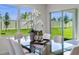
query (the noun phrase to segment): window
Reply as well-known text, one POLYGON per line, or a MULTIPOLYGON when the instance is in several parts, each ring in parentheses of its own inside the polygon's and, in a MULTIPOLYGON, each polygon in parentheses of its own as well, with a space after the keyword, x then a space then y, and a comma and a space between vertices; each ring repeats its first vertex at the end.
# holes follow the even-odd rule
POLYGON ((72 28, 73 24, 72 26, 73 21, 72 23, 73 17, 73 13, 69 11, 64 11, 63 13, 64 21, 63 19, 64 23, 64 40, 68 40, 74 38, 72 37, 73 35, 73 26, 72 28))
POLYGON ((21 7, 20 10, 20 25, 21 23, 20 28, 20 32, 25 35, 28 35, 30 31, 30 27, 31 29, 30 25, 31 25, 28 21, 32 19, 30 18, 29 17, 29 13, 33 12, 32 11, 32 9, 28 7, 21 7))
POLYGON ((10 36, 15 35, 17 30, 17 8, 12 6, 6 5, 0 5, 0 29, 1 35, 5 36, 3 35, 10 36))
POLYGON ((54 12, 51 12, 51 38, 52 40, 54 36, 62 36, 62 34, 63 32, 64 40, 77 39, 77 32, 76 34, 77 28, 76 21, 77 17, 76 19, 77 16, 76 13, 76 9, 71 9, 67 10, 63 10, 54 12), (73 25, 73 23, 74 23, 74 24, 73 25))
POLYGON ((51 13, 51 39, 55 37, 53 36, 61 36, 62 34, 61 30, 62 24, 61 26, 62 22, 61 24, 62 18, 61 19, 62 15, 61 11, 59 12, 57 12, 51 13))

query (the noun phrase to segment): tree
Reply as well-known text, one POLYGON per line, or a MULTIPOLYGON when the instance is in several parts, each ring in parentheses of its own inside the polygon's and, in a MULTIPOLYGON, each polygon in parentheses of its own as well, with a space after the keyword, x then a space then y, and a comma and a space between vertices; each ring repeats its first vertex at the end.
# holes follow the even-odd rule
POLYGON ((52 20, 55 21, 56 21, 56 18, 54 16, 52 20))
POLYGON ((0 13, 0 20, 2 20, 2 15, 0 13))
MULTIPOLYGON (((65 25, 68 25, 66 24, 70 21, 68 16, 66 14, 64 17, 64 21, 65 25)), ((66 27, 67 27, 68 26, 66 26, 66 27)))
POLYGON ((28 16, 27 12, 26 11, 23 15, 22 13, 22 19, 26 20, 28 16))
POLYGON ((6 29, 6 31, 10 23, 9 20, 10 16, 9 18, 9 14, 10 13, 6 12, 4 18, 5 16, 4 22, 6 29))
POLYGON ((2 15, 0 13, 0 17, 1 25, 1 31, 2 29, 2 15))
MULTIPOLYGON (((23 20, 27 21, 28 15, 26 11, 25 13, 21 15, 21 19, 25 19, 23 20)), ((28 27, 27 25, 26 27, 28 27)))

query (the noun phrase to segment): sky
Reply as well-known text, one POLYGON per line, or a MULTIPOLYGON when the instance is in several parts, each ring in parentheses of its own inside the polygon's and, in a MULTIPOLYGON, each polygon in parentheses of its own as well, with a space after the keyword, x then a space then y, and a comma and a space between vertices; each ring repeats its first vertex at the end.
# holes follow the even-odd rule
MULTIPOLYGON (((10 20, 17 20, 18 12, 17 8, 13 6, 7 5, 0 5, 0 13, 3 17, 7 11, 9 14, 10 20)), ((27 7, 28 8, 22 7, 20 7, 20 14, 23 14, 21 13, 27 12, 27 13, 32 11, 31 8, 27 7)))
MULTIPOLYGON (((0 13, 3 17, 7 11, 8 12, 10 17, 10 20, 17 20, 18 12, 17 8, 13 6, 8 5, 4 4, 6 5, 3 4, 1 5, 0 6, 0 13)), ((23 7, 20 7, 20 14, 24 14, 22 13, 26 12, 28 13, 32 11, 32 9, 28 7, 27 8, 23 7)), ((55 13, 51 13, 51 18, 55 17, 57 19, 62 16, 62 14, 61 12, 53 12, 55 13)), ((72 18, 72 13, 66 12, 63 13, 63 14, 69 16, 67 17, 72 18)))

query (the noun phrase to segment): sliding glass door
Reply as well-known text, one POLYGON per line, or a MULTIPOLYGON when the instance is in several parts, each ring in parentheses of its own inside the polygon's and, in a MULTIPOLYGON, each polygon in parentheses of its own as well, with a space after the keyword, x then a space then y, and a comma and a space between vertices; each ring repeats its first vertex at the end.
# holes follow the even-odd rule
POLYGON ((63 54, 62 47, 62 12, 60 11, 56 12, 51 13, 51 34, 52 46, 52 52, 55 54, 63 54))
POLYGON ((77 19, 77 12, 76 14, 77 10, 78 9, 67 9, 69 10, 64 10, 53 12, 51 12, 51 34, 52 48, 52 53, 53 51, 54 49, 55 51, 54 52, 57 54, 63 54, 65 51, 70 50, 70 47, 74 46, 73 45, 72 41, 77 39, 77 23, 76 25, 77 19), (61 53, 61 52, 62 52, 63 53, 61 53))
POLYGON ((73 10, 64 10, 63 13, 63 17, 64 27, 63 25, 64 29, 64 41, 69 40, 76 39, 77 37, 76 38, 77 35, 76 30, 77 32, 77 27, 76 20, 77 22, 76 17, 77 17, 76 13, 76 9, 71 9, 73 10))
POLYGON ((72 28, 72 13, 69 11, 64 11, 63 14, 64 27, 64 40, 71 40, 72 38, 73 31, 72 28))
POLYGON ((64 48, 63 47, 64 53, 68 51, 71 51, 75 44, 77 44, 76 39, 77 41, 77 9, 71 9, 69 10, 64 10, 63 13, 63 28, 64 32, 63 30, 64 36, 64 40, 63 44, 64 48))

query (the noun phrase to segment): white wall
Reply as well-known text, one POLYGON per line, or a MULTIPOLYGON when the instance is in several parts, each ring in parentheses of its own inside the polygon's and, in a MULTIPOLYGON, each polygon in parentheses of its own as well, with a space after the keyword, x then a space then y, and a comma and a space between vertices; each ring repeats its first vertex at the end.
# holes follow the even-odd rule
MULTIPOLYGON (((47 32, 50 32, 50 18, 49 13, 55 11, 63 10, 67 9, 78 8, 79 11, 79 8, 79 4, 51 4, 47 5, 47 19, 46 24, 47 28, 46 26, 47 30, 47 32)), ((77 28, 78 32, 77 30, 78 36, 79 39, 79 29, 78 31, 79 27, 79 17, 78 17, 78 21, 77 26, 78 24, 78 30, 77 28)), ((78 11, 78 15, 79 15, 79 13, 78 11)))

